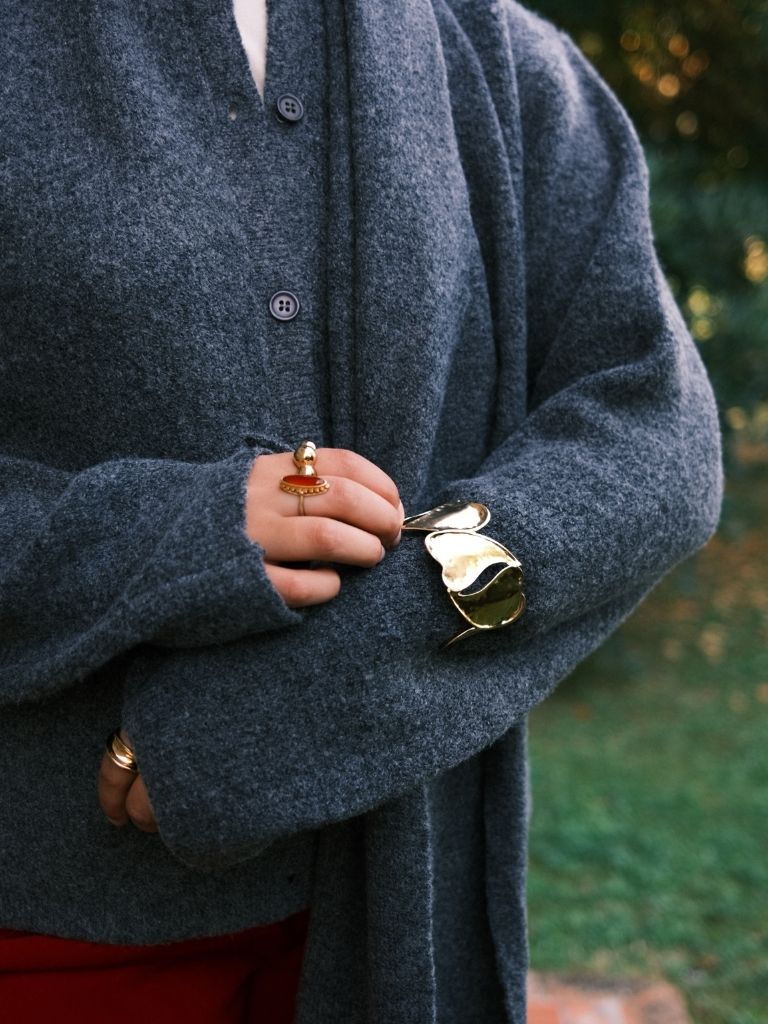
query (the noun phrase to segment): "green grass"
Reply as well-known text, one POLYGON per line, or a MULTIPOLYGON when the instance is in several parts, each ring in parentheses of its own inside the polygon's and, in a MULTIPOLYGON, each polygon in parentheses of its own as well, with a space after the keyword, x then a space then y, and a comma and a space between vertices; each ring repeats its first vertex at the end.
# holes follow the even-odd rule
POLYGON ((533 968, 591 975, 662 976, 682 988, 695 1024, 768 1024, 768 529, 768 472, 764 469, 730 477, 719 534, 697 555, 669 574, 625 625, 532 713, 530 736, 534 801, 529 868, 529 927, 533 968))

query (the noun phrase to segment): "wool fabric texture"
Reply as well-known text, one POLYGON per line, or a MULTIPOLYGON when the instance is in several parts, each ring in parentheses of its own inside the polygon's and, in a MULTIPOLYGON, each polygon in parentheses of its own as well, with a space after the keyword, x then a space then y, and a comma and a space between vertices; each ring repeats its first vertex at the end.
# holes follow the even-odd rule
POLYGON ((75 3, 64 10, 50 2, 11 5, 2 61, 4 176, 0 406, 0 758, 8 784, 0 806, 0 925, 107 942, 150 943, 245 928, 311 907, 310 930, 298 1000, 298 1024, 488 1024, 526 1021, 527 714, 631 613, 659 580, 714 533, 723 496, 720 436, 712 387, 659 267, 649 223, 646 166, 635 132, 615 98, 565 35, 510 0, 271 0, 264 103, 254 89, 228 0, 75 3), (437 650, 460 623, 419 537, 408 537, 373 570, 347 570, 337 599, 298 613, 268 583, 261 549, 244 535, 245 477, 260 453, 291 449, 302 437, 363 453, 395 478, 408 514, 457 498, 484 501, 493 511, 489 531, 522 560, 529 606, 516 625, 437 650), (105 733, 119 721, 131 733, 160 827, 159 837, 108 826, 95 805, 95 774, 105 733), (316 99, 298 130, 279 135, 268 108, 278 94, 304 90, 316 99), (270 293, 288 286, 304 300, 296 320, 278 325, 266 311, 270 293))

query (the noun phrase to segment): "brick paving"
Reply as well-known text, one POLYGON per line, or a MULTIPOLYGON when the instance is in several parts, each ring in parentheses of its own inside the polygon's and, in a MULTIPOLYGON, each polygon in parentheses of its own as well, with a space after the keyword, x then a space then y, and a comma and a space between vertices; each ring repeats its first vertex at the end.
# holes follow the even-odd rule
POLYGON ((637 982, 621 979, 598 982, 593 979, 573 978, 531 971, 528 980, 528 1024, 692 1024, 681 995, 673 986, 665 982, 637 982))

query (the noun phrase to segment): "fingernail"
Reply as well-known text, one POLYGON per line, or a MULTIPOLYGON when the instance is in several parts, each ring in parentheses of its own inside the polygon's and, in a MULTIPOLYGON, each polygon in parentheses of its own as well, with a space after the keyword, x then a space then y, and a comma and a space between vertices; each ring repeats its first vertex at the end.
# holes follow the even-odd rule
POLYGON ((118 819, 111 818, 107 818, 111 824, 117 827, 121 827, 124 823, 124 822, 118 819))
POLYGON ((384 559, 386 552, 386 551, 383 545, 382 545, 381 549, 381 553, 380 557, 378 561, 380 562, 384 559))

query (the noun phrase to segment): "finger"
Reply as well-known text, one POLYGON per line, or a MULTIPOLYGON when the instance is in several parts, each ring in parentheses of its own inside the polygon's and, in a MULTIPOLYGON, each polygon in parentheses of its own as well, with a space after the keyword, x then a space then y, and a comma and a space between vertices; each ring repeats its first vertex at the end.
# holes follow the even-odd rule
POLYGON ((339 573, 329 568, 305 569, 294 569, 265 563, 265 570, 272 584, 290 607, 301 607, 319 604, 330 600, 339 594, 341 583, 339 573))
MULTIPOLYGON (((322 494, 304 496, 304 508, 307 515, 329 517, 359 528, 378 537, 385 547, 393 546, 403 523, 398 510, 379 494, 357 481, 350 478, 329 475, 324 477, 330 484, 330 489, 322 494)), ((297 513, 297 496, 282 492, 280 496, 286 499, 279 504, 279 511, 287 517, 295 517, 297 513)))
POLYGON ((123 825, 127 823, 128 817, 125 808, 125 801, 131 787, 136 778, 136 774, 115 764, 105 752, 102 758, 98 775, 98 797, 102 811, 111 822, 116 825, 123 825))
POLYGON ((134 776, 134 781, 128 793, 125 803, 125 807, 128 816, 134 825, 141 830, 150 833, 156 833, 158 828, 149 795, 141 775, 134 776))
POLYGON ((309 561, 334 562, 365 567, 374 567, 384 556, 385 550, 378 537, 366 531, 331 518, 299 515, 282 519, 280 527, 265 548, 269 562, 309 561))
POLYGON ((397 486, 390 476, 379 467, 358 453, 346 449, 330 448, 318 448, 316 458, 316 467, 318 475, 325 477, 330 474, 353 479, 377 493, 397 510, 400 500, 397 486))

